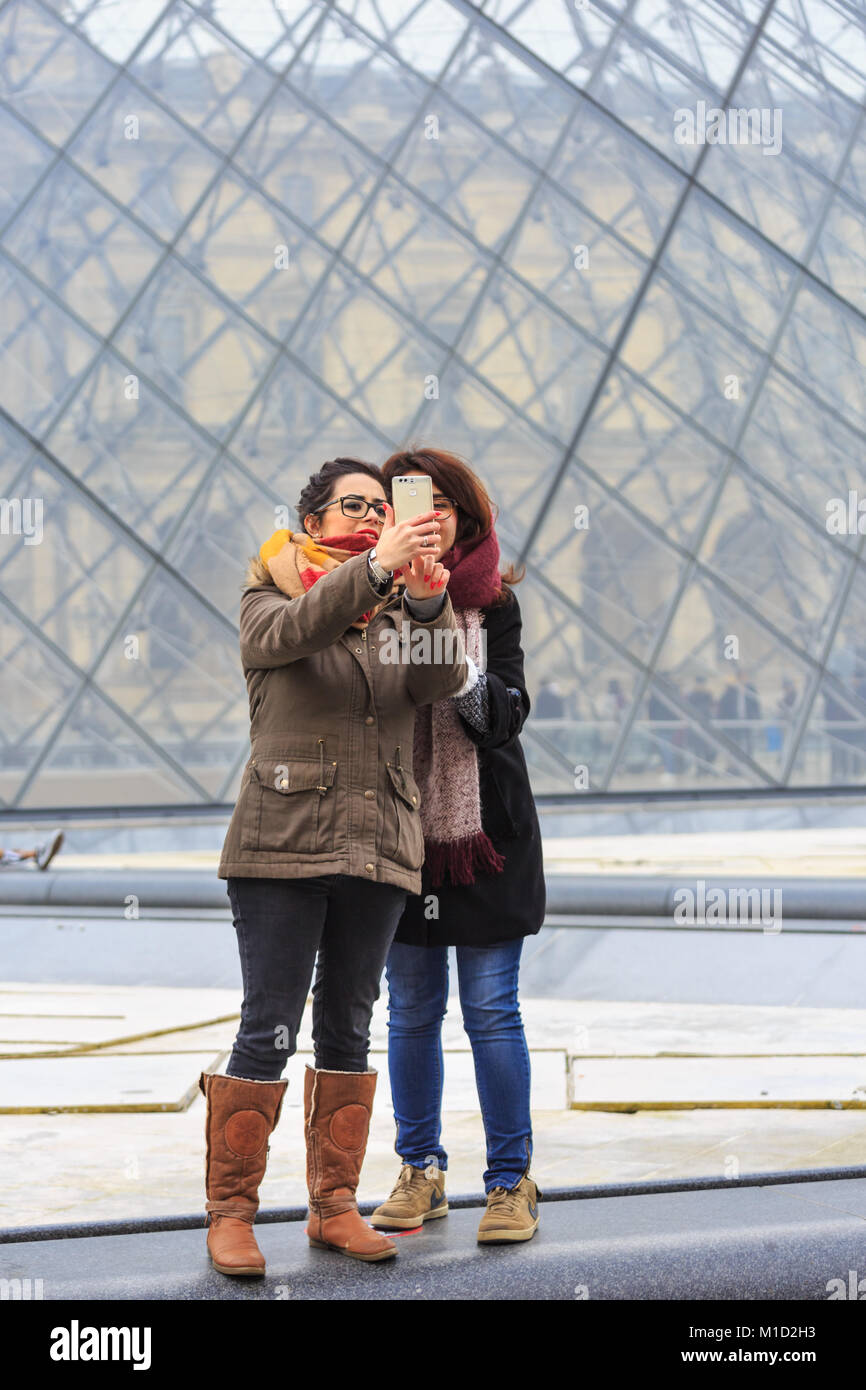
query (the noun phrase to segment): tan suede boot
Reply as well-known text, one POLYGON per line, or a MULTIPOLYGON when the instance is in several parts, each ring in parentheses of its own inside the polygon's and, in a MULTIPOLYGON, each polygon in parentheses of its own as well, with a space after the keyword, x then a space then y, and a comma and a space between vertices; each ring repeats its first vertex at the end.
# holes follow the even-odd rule
POLYGON ((359 1214, 355 1195, 365 1154, 377 1077, 376 1070, 357 1073, 316 1069, 306 1065, 304 1091, 305 1129, 310 1216, 306 1231, 311 1245, 365 1261, 379 1261, 395 1256, 398 1248, 393 1241, 375 1231, 359 1214))
POLYGON ((259 1206, 258 1189, 265 1173, 269 1137, 278 1122, 288 1081, 264 1082, 202 1072, 198 1083, 207 1101, 206 1130, 206 1207, 209 1225, 207 1243, 213 1266, 221 1273, 235 1275, 264 1275, 265 1261, 253 1234, 252 1225, 259 1206))

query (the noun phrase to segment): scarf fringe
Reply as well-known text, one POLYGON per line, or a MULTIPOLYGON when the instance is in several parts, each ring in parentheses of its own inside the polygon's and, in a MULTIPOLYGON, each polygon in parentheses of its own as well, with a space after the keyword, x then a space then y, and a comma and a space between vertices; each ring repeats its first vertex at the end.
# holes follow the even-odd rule
POLYGON ((432 887, 444 886, 447 874, 453 883, 464 886, 474 883, 476 872, 492 874, 503 872, 506 860, 495 848, 486 832, 481 830, 470 835, 447 842, 425 840, 425 866, 429 871, 432 887))

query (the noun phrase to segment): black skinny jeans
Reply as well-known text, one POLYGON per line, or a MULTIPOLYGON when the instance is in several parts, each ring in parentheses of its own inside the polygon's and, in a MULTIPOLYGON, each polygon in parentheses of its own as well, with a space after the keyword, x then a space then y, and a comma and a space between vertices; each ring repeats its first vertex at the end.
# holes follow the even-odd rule
POLYGON ((378 995, 385 962, 405 905, 405 888, 337 874, 299 879, 228 877, 227 886, 239 948, 244 992, 240 1025, 225 1074, 263 1081, 279 1080, 289 1057, 297 1051, 297 1036, 315 964, 312 1018, 315 1068, 358 1072, 367 1070, 370 1019, 378 995))

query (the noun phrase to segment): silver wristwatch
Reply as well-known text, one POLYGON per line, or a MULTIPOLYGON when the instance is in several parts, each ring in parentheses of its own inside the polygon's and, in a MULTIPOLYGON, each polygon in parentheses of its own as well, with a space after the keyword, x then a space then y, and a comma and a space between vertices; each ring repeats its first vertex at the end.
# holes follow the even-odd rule
POLYGON ((389 583, 393 578, 393 572, 386 569, 378 562, 375 547, 368 552, 368 562, 371 570, 375 578, 381 584, 389 583))

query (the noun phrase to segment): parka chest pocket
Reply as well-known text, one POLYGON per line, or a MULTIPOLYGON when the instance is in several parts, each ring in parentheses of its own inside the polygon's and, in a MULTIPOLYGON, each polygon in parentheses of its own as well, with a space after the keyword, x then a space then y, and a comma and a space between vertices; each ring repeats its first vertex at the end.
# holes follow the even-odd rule
POLYGON ((413 777, 400 764, 388 761, 386 765, 389 781, 386 787, 383 841, 383 854, 398 865, 412 870, 420 868, 424 859, 424 840, 419 811, 420 791, 413 777))
POLYGON ((301 754, 257 756, 249 763, 249 778, 241 827, 241 845, 242 849, 315 855, 334 849, 337 819, 335 782, 337 763, 313 752, 301 754))

